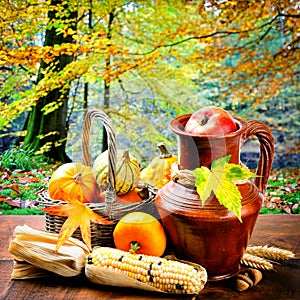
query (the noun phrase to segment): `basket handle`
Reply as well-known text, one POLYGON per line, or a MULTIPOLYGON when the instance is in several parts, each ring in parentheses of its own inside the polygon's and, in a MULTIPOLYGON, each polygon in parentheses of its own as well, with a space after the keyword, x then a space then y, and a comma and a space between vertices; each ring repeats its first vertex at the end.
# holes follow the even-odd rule
POLYGON ((116 194, 115 190, 116 182, 116 163, 117 157, 116 142, 116 138, 114 130, 109 118, 103 111, 94 108, 89 110, 86 114, 84 123, 83 127, 82 148, 82 161, 84 165, 88 166, 92 166, 92 163, 90 151, 90 139, 91 123, 93 119, 98 118, 101 122, 105 129, 107 133, 108 139, 108 184, 106 189, 105 202, 106 206, 103 214, 111 216, 112 212, 111 213, 112 205, 116 199, 116 194))

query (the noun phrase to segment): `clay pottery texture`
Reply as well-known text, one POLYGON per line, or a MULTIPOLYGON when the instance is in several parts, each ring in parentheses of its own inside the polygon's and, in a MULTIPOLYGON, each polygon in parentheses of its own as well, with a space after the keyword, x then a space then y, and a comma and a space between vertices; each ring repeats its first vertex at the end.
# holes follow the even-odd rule
POLYGON ((231 155, 230 163, 240 164, 240 150, 244 142, 251 136, 256 136, 260 143, 260 157, 256 172, 258 176, 252 181, 246 181, 237 185, 242 197, 242 224, 233 213, 219 203, 213 193, 203 206, 194 186, 187 186, 171 181, 159 190, 155 200, 157 209, 172 245, 175 255, 179 258, 197 263, 206 268, 210 282, 230 278, 239 272, 240 261, 248 244, 250 238, 263 202, 263 196, 271 169, 274 153, 274 142, 271 132, 265 124, 258 121, 251 121, 245 122, 239 119, 235 119, 238 129, 234 132, 223 135, 197 136, 185 132, 183 128, 191 115, 182 115, 170 121, 170 128, 178 137, 178 168, 192 170, 201 166, 210 167, 213 160, 227 155, 231 155))

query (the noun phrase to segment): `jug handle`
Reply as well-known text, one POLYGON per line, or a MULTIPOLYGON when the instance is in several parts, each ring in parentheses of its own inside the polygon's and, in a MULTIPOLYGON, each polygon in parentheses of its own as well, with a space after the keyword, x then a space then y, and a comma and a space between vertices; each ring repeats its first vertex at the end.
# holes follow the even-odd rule
POLYGON ((274 141, 272 133, 268 127, 263 123, 259 121, 254 120, 246 121, 247 128, 243 136, 244 142, 251 136, 256 136, 260 144, 260 154, 256 172, 257 177, 256 177, 254 182, 262 194, 264 194, 266 189, 273 161, 274 155, 274 141))

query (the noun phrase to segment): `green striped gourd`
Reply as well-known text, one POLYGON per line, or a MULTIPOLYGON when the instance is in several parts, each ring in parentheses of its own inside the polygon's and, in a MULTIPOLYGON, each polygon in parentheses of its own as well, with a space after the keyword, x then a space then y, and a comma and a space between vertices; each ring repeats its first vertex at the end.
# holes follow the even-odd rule
MULTIPOLYGON (((115 187, 117 195, 123 195, 136 188, 140 179, 140 169, 138 160, 131 155, 128 150, 117 150, 116 169, 116 187, 115 187)), ((108 182, 108 151, 105 151, 98 156, 95 160, 93 166, 94 174, 96 178, 97 183, 102 190, 105 190, 108 182)))

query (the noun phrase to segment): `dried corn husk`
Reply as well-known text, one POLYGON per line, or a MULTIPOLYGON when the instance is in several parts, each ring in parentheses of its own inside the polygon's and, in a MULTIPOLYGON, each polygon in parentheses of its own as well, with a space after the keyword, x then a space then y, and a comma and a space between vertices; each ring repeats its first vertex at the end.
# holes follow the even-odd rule
MULTIPOLYGON (((14 231, 14 238, 11 242, 9 248, 9 252, 14 255, 14 259, 18 261, 24 261, 36 267, 67 277, 75 276, 80 274, 84 268, 86 257, 89 252, 89 250, 85 244, 74 238, 70 238, 56 253, 55 249, 57 242, 58 234, 40 231, 33 229, 26 225, 22 226, 17 226, 14 231)), ((30 271, 28 271, 26 277, 31 276, 30 271)), ((32 268, 33 273, 36 269, 32 268)), ((20 277, 16 270, 16 272, 18 277, 20 277)))
POLYGON ((26 279, 39 278, 49 276, 50 272, 35 266, 34 266, 27 262, 15 259, 14 261, 14 265, 13 270, 11 275, 11 279, 26 279))

